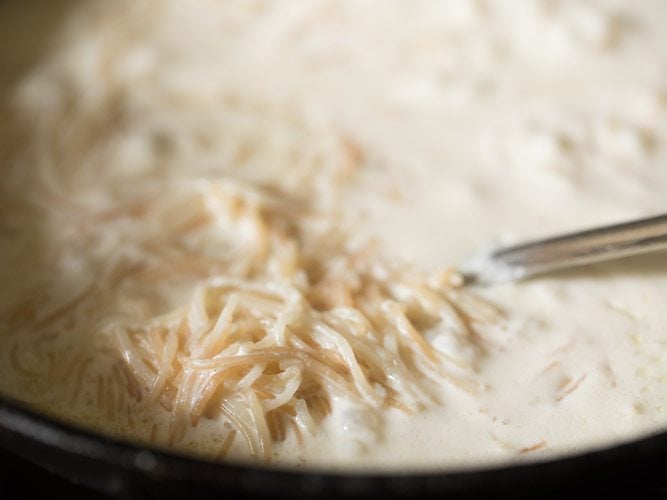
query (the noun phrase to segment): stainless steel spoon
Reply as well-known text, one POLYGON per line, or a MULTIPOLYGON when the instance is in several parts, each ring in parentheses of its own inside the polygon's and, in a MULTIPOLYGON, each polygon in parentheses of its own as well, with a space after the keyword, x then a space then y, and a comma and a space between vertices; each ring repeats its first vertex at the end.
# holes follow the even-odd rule
POLYGON ((593 263, 661 250, 667 249, 667 214, 649 218, 608 226, 583 231, 498 249, 486 255, 472 259, 462 269, 466 283, 486 285, 517 281, 534 276, 593 263))

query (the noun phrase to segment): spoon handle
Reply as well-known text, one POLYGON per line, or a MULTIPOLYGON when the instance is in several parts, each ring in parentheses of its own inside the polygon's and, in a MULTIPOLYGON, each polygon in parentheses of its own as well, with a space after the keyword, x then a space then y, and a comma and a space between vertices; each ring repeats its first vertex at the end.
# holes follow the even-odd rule
POLYGON ((667 250, 667 213, 649 218, 587 230, 547 239, 543 239, 497 250, 482 260, 486 262, 471 265, 472 281, 487 284, 518 280, 553 271, 660 250, 667 250))

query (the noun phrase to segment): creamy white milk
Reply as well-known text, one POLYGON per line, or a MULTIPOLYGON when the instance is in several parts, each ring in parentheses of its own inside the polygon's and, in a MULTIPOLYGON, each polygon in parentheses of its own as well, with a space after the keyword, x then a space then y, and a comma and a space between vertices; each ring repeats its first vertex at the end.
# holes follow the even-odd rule
MULTIPOLYGON (((667 3, 660 1, 355 1, 199 2, 75 2, 54 25, 40 50, 15 52, 16 24, 31 8, 15 0, 0 5, 0 36, 5 36, 0 62, 10 77, 0 81, 6 112, 13 121, 0 129, 5 146, 5 203, 1 202, 0 247, 3 296, 7 301, 35 276, 51 273, 38 257, 26 276, 17 263, 30 251, 56 254, 78 238, 68 215, 29 217, 56 203, 30 186, 30 168, 48 163, 51 154, 72 170, 66 189, 83 206, 102 210, 145 190, 169 193, 166 186, 222 176, 299 192, 300 183, 334 158, 354 158, 355 166, 335 189, 314 187, 319 205, 333 211, 353 243, 376 239, 382 256, 427 272, 463 262, 477 252, 498 245, 664 212, 667 189, 667 3), (21 211, 33 227, 15 227, 10 219, 21 211)), ((617 443, 664 429, 667 422, 667 259, 653 255, 475 292, 504 311, 503 321, 481 327, 486 349, 476 358, 474 378, 482 390, 472 395, 448 383, 437 389, 439 402, 410 415, 395 409, 370 410, 344 399, 333 400, 332 412, 302 444, 292 435, 275 448, 272 464, 322 467, 434 469, 549 457, 617 443)), ((1 391, 50 412, 119 435, 147 441, 153 420, 167 419, 160 408, 145 410, 131 428, 52 398, 33 395, 3 379, 1 391)), ((73 296, 101 262, 125 243, 120 233, 97 247, 101 254, 61 259, 53 279, 73 296)), ((203 420, 179 448, 211 457, 222 442, 217 421, 203 420)), ((248 453, 238 440, 230 457, 244 460, 248 453)), ((172 291, 174 305, 192 292, 187 287, 172 291)), ((11 336, 9 319, 1 325, 0 346, 11 336)), ((30 22, 19 35, 30 41, 30 22)))

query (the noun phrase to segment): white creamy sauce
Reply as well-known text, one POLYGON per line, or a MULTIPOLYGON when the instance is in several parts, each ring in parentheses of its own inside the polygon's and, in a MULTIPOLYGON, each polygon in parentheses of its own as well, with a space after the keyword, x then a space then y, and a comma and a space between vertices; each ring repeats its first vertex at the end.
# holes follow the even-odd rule
MULTIPOLYGON (((15 193, 1 202, 0 239, 2 301, 21 292, 34 278, 16 271, 27 253, 53 255, 59 269, 39 268, 46 258, 35 256, 30 273, 58 281, 62 292, 77 297, 97 268, 136 235, 131 225, 95 239, 95 253, 67 252, 79 240, 68 216, 29 217, 56 202, 30 187, 30 168, 48 163, 51 150, 71 170, 65 187, 79 205, 100 213, 142 192, 166 193, 220 176, 313 196, 318 207, 334 212, 353 245, 375 239, 383 258, 427 272, 458 265, 485 248, 666 211, 667 178, 667 3, 660 1, 355 1, 226 2, 200 0, 196 2, 74 2, 53 25, 43 45, 32 47, 33 30, 50 24, 23 1, 0 3, 0 50, 2 107, 19 125, 0 125, 4 193, 15 193), (336 190, 318 170, 347 155, 359 163, 336 190), (10 219, 20 211, 32 227, 15 227, 10 219), (17 35, 26 40, 23 53, 15 51, 17 35)), ((504 311, 503 320, 479 327, 485 342, 484 354, 472 355, 468 346, 432 331, 426 338, 435 348, 473 359, 479 391, 472 394, 446 382, 436 389, 438 401, 410 414, 394 408, 373 409, 344 398, 335 398, 330 413, 302 443, 292 434, 274 448, 271 464, 325 467, 437 469, 548 457, 616 443, 664 429, 667 423, 667 258, 657 254, 474 292, 504 311)), ((39 408, 110 433, 146 441, 153 422, 168 418, 161 409, 144 409, 131 429, 88 410, 94 395, 76 408, 50 397, 33 395, 5 375, 0 390, 39 408)), ((213 457, 222 442, 219 421, 201 419, 179 448, 213 457)), ((158 311, 187 303, 194 289, 180 282, 166 299, 148 287, 143 305, 128 298, 127 310, 158 311)), ((0 349, 11 337, 11 321, 0 318, 0 349)), ((244 460, 249 453, 238 439, 229 457, 244 460)), ((188 242, 212 254, 218 251, 214 240, 188 242)), ((237 227, 237 241, 253 237, 253 227, 237 227)))

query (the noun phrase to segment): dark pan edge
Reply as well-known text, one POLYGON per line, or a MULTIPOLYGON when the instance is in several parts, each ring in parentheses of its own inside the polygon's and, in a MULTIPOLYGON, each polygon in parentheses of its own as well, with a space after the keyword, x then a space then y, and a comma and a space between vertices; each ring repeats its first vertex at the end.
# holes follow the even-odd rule
POLYGON ((313 470, 303 471, 244 465, 218 464, 154 449, 149 449, 77 428, 40 415, 16 402, 0 398, 0 443, 1 447, 72 481, 114 495, 126 497, 182 498, 220 498, 221 494, 234 494, 234 498, 251 497, 318 497, 322 498, 361 497, 401 498, 418 496, 422 498, 441 497, 456 498, 503 494, 515 497, 582 495, 628 492, 667 493, 667 478, 664 471, 667 464, 667 433, 658 434, 628 443, 575 456, 537 463, 448 472, 409 473, 362 473, 358 474, 313 470))

